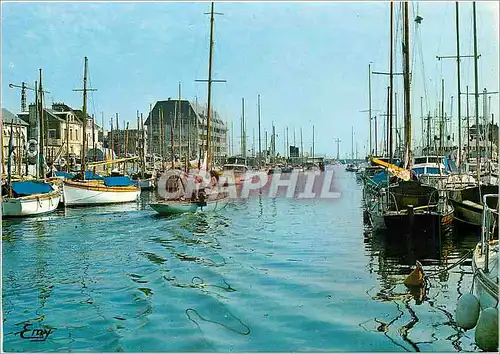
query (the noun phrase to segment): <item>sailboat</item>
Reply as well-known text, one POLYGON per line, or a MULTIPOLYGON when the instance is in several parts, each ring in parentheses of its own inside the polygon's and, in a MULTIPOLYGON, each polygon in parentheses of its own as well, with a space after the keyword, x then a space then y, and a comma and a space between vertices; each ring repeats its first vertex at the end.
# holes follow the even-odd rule
MULTIPOLYGON (((12 181, 12 154, 14 150, 13 143, 13 122, 11 125, 8 154, 7 183, 2 185, 2 217, 22 217, 43 214, 52 212, 58 207, 60 200, 60 193, 49 183, 44 180, 26 180, 12 181)), ((40 99, 40 104, 36 106, 43 112, 42 99, 40 99)), ((42 168, 42 177, 44 177, 44 168, 42 168)), ((40 79, 41 77, 41 68, 40 70, 40 79)))
POLYGON ((133 202, 139 197, 140 189, 136 186, 130 178, 124 176, 116 177, 102 177, 86 170, 86 145, 87 101, 87 68, 88 60, 85 56, 84 73, 83 104, 83 147, 81 167, 81 173, 70 180, 65 180, 63 183, 64 202, 66 206, 73 206, 94 205, 133 202))
MULTIPOLYGON (((162 191, 158 190, 159 194, 166 196, 165 200, 150 204, 151 208, 161 215, 168 215, 188 212, 205 211, 215 211, 220 210, 227 206, 228 202, 228 196, 224 193, 217 192, 218 186, 216 180, 218 180, 218 173, 211 170, 211 182, 203 181, 203 177, 199 176, 194 177, 195 181, 200 183, 211 184, 211 188, 206 188, 199 191, 191 196, 186 195, 188 176, 182 171, 174 171, 173 169, 168 173, 163 175, 158 184, 158 188, 166 188, 162 191)), ((207 167, 201 171, 208 171, 211 167, 211 153, 210 148, 211 140, 210 136, 211 100, 212 69, 213 45, 214 2, 211 3, 210 34, 210 50, 209 57, 207 122, 206 155, 206 160, 203 167, 207 167)))
POLYGON ((429 232, 433 235, 439 235, 451 228, 453 219, 453 208, 442 193, 433 187, 425 185, 418 181, 412 180, 411 166, 412 162, 411 156, 411 124, 409 66, 409 16, 408 3, 404 3, 404 37, 403 56, 405 61, 404 70, 405 106, 405 158, 404 171, 388 164, 387 168, 389 172, 397 177, 397 181, 380 190, 380 194, 377 200, 379 208, 374 214, 377 227, 385 227, 390 231, 394 231, 400 234, 418 234, 429 232))

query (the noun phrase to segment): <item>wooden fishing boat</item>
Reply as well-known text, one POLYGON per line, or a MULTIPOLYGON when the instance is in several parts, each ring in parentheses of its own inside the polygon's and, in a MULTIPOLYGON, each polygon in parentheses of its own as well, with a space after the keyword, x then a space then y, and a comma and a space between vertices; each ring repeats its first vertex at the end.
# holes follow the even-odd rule
POLYGON ((132 202, 136 201, 140 194, 140 189, 127 177, 104 177, 103 180, 91 180, 69 181, 64 181, 63 188, 65 206, 71 206, 94 205, 111 204, 132 202), (125 180, 129 180, 124 183, 116 183, 116 179, 125 180))
MULTIPOLYGON (((73 206, 92 205, 134 202, 139 196, 140 190, 129 177, 119 176, 102 177, 89 173, 86 168, 86 125, 87 109, 86 95, 87 93, 87 66, 88 60, 85 56, 84 63, 83 109, 82 110, 84 119, 83 130, 83 144, 81 168, 81 172, 79 176, 75 176, 73 179, 64 181, 63 186, 64 202, 66 206, 73 206)), ((107 164, 108 162, 93 163, 93 167, 102 164, 107 164)), ((135 157, 121 160, 128 160, 137 159, 135 157)))
POLYGON ((58 207, 60 200, 60 196, 59 191, 55 189, 48 183, 41 181, 19 181, 11 183, 12 193, 12 197, 2 195, 2 217, 23 217, 48 213, 52 212, 58 207))
MULTIPOLYGON (((174 165, 170 174, 166 174, 160 177, 157 184, 159 194, 165 199, 159 202, 150 204, 153 210, 162 215, 176 214, 197 211, 216 211, 221 209, 228 204, 228 196, 224 193, 218 193, 216 184, 211 186, 212 193, 206 193, 208 194, 205 198, 198 193, 198 196, 188 196, 187 193, 185 180, 187 180, 186 174, 181 171, 175 172, 174 165)), ((209 60, 208 84, 207 115, 207 132, 205 144, 206 148, 203 169, 208 172, 212 167, 211 158, 211 140, 210 136, 211 107, 212 61, 209 60)), ((212 1, 211 6, 211 24, 210 31, 209 58, 212 58, 213 44, 213 28, 214 4, 212 1)), ((212 170, 210 175, 218 180, 219 175, 217 171, 212 170)), ((172 146, 172 157, 174 155, 172 146)))
POLYGON ((444 208, 434 203, 434 205, 422 206, 414 208, 410 204, 406 209, 395 211, 390 210, 384 213, 384 223, 388 230, 392 231, 396 231, 401 234, 420 235, 424 233, 429 233, 433 235, 438 235, 444 233, 452 228, 453 216, 454 208, 449 204, 445 204, 444 208))
MULTIPOLYGON (((482 185, 461 189, 453 190, 449 192, 451 202, 455 209, 455 218, 460 221, 475 227, 480 227, 482 223, 483 204, 481 200, 481 195, 494 194, 498 192, 498 187, 493 185, 482 185)), ((498 203, 498 196, 497 199, 493 198, 488 198, 487 203, 490 208, 496 208, 496 204, 498 203)), ((496 216, 497 221, 498 223, 498 216, 496 216)))

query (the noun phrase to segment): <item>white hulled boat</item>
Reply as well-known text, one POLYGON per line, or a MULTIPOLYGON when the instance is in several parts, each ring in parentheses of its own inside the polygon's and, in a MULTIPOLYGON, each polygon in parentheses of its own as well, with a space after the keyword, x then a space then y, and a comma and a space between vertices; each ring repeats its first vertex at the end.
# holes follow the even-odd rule
MULTIPOLYGON (((6 195, 2 195, 2 217, 20 217, 36 215, 52 212, 58 207, 60 200, 60 193, 48 183, 41 181, 19 181, 17 182, 12 182, 11 185, 12 191, 11 196, 6 195)), ((5 186, 5 190, 9 188, 9 186, 5 186)))
POLYGON ((93 174, 86 170, 86 136, 87 104, 86 100, 87 86, 87 64, 88 60, 85 56, 84 65, 83 111, 83 118, 84 122, 83 127, 83 147, 81 177, 63 181, 63 186, 64 202, 66 206, 76 206, 105 204, 134 202, 139 196, 140 192, 140 188, 134 185, 133 181, 129 177, 120 176, 102 177, 93 174))
POLYGON ((498 202, 499 198, 499 194, 489 194, 483 196, 483 214, 481 240, 477 245, 473 253, 472 264, 474 276, 474 288, 476 295, 479 300, 482 309, 490 307, 497 307, 498 303, 498 290, 499 286, 498 279, 498 255, 499 251, 498 234, 498 227, 495 223, 495 220, 498 220, 498 210, 487 206, 498 202))

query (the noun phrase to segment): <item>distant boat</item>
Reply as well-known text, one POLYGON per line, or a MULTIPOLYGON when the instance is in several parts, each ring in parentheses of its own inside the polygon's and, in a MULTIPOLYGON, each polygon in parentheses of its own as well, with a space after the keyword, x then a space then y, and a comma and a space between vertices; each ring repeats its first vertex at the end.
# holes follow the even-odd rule
POLYGON ((229 184, 233 183, 235 185, 242 185, 246 180, 251 179, 251 178, 247 176, 249 169, 245 164, 226 164, 225 166, 224 164, 222 171, 222 175, 227 174, 233 174, 234 176, 234 182, 228 181, 229 184))
POLYGON ((358 166, 355 164, 348 164, 345 169, 345 171, 352 172, 357 172, 358 170, 358 166))

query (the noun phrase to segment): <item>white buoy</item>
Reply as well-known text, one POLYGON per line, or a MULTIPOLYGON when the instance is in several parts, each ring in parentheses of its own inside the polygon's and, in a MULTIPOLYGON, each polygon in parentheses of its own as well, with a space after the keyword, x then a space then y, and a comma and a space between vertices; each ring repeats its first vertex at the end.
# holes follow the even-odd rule
POLYGON ((455 316, 455 320, 458 326, 466 330, 471 329, 475 327, 478 320, 480 309, 480 304, 477 298, 472 294, 464 294, 458 300, 456 312, 455 316))
POLYGON ((479 318, 475 332, 475 342, 477 346, 481 349, 485 351, 497 351, 498 345, 498 308, 489 307, 482 311, 479 318))

